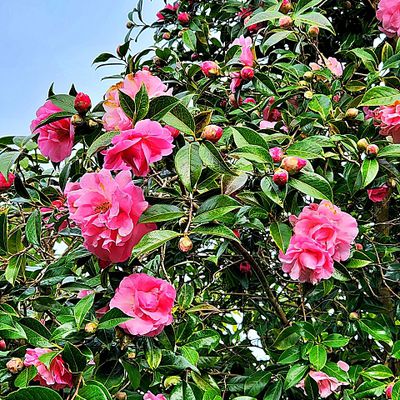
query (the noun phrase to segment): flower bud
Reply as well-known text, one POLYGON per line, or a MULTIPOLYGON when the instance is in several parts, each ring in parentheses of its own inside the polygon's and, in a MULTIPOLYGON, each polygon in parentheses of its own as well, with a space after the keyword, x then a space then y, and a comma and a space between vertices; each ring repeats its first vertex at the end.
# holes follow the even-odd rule
POLYGON ((279 19, 279 24, 280 28, 285 29, 292 27, 293 23, 293 22, 292 18, 288 16, 284 16, 279 19))
POLYGON ((126 24, 126 28, 129 29, 131 29, 135 26, 133 22, 132 21, 128 21, 126 24))
POLYGON ((240 239, 240 231, 238 229, 234 229, 233 232, 236 237, 240 239))
POLYGON ((236 99, 235 95, 233 93, 229 95, 229 102, 232 106, 236 108, 242 105, 243 102, 241 98, 236 99))
POLYGON ((308 71, 304 73, 303 77, 305 80, 310 81, 312 80, 314 75, 312 71, 308 71))
POLYGON ((15 374, 19 373, 23 368, 24 366, 23 360, 20 358, 19 358, 13 357, 15 358, 11 358, 6 364, 6 367, 10 373, 15 374))
POLYGON ((282 168, 287 171, 290 175, 296 174, 297 173, 303 169, 307 163, 307 161, 306 160, 296 156, 288 156, 282 159, 281 168, 282 168))
POLYGON ((15 179, 15 175, 13 173, 9 172, 8 174, 7 181, 4 176, 0 171, 0 192, 7 191, 13 184, 15 179))
POLYGON ((313 92, 311 91, 306 91, 304 94, 304 98, 309 100, 313 98, 313 92))
POLYGON ((171 134, 174 139, 180 134, 180 131, 177 129, 171 126, 167 125, 166 125, 163 127, 169 130, 171 134))
POLYGON ((216 125, 207 125, 204 129, 200 137, 211 142, 215 143, 219 141, 223 134, 223 129, 220 127, 216 125))
POLYGON ((85 121, 83 117, 82 119, 82 116, 78 114, 74 114, 71 118, 71 124, 74 126, 78 126, 83 125, 85 121))
POLYGON ((92 119, 90 119, 89 118, 88 123, 89 128, 94 129, 98 127, 99 125, 100 124, 92 119))
POLYGON ((165 40, 169 40, 171 36, 170 32, 164 32, 162 36, 163 39, 165 40))
POLYGON ((279 169, 276 169, 273 175, 272 179, 275 184, 281 187, 285 186, 287 183, 289 179, 289 173, 285 170, 281 168, 277 168, 279 169))
POLYGON ((334 102, 338 103, 340 101, 341 97, 341 95, 339 94, 335 94, 332 98, 334 102))
POLYGON ((190 236, 184 235, 179 241, 178 248, 183 252, 189 252, 193 247, 193 243, 189 237, 190 236))
POLYGON ((282 161, 284 154, 283 150, 279 147, 274 147, 269 149, 269 153, 271 156, 274 163, 277 163, 282 161))
POLYGON ((248 261, 244 261, 240 263, 240 272, 244 274, 251 273, 251 267, 250 263, 246 262, 248 261))
POLYGON ((246 66, 241 69, 240 74, 241 78, 245 80, 252 80, 254 77, 254 70, 252 67, 246 66))
POLYGON ((356 312, 351 312, 349 315, 349 319, 354 321, 355 320, 359 320, 360 318, 358 313, 356 312))
POLYGON ((2 351, 6 350, 6 344, 5 340, 0 340, 0 351, 2 351))
POLYGON ((203 61, 201 65, 201 69, 203 73, 206 77, 211 77, 220 75, 220 68, 218 64, 216 62, 212 61, 203 61))
POLYGON ((361 251, 363 250, 363 245, 359 243, 355 243, 355 246, 356 250, 361 251))
POLYGON ((361 139, 357 142, 357 146, 360 151, 363 151, 367 149, 365 148, 367 148, 369 144, 367 139, 363 138, 361 139))
POLYGON ((90 322, 86 324, 84 329, 86 333, 91 333, 89 334, 96 332, 98 325, 96 322, 90 322))
POLYGON ((305 80, 301 80, 298 82, 300 86, 304 86, 302 87, 308 86, 308 82, 305 80))
POLYGON ((189 23, 190 21, 190 17, 189 13, 185 12, 180 12, 178 15, 177 20, 183 25, 185 25, 189 23))
POLYGON ((117 392, 115 395, 115 399, 118 400, 126 400, 127 398, 127 394, 124 392, 117 392))
POLYGON ((392 399, 392 394, 394 383, 392 383, 394 382, 390 383, 387 387, 385 391, 386 398, 388 399, 392 399))
POLYGON ((351 119, 355 119, 358 115, 359 112, 357 108, 351 108, 347 110, 345 116, 347 117, 345 118, 351 119))
POLYGON ((246 104, 256 104, 256 100, 254 98, 250 97, 249 97, 245 99, 244 99, 243 103, 246 104))
POLYGON ((196 61, 199 57, 199 54, 197 53, 192 53, 191 55, 191 59, 192 61, 196 61))
POLYGON ((284 14, 286 14, 292 10, 292 5, 290 1, 291 0, 282 0, 281 7, 280 5, 279 11, 284 14))
POLYGON ((90 110, 91 106, 91 101, 90 97, 86 94, 82 92, 79 92, 76 96, 74 102, 74 107, 76 111, 80 114, 85 114, 90 110))
POLYGON ((319 35, 319 31, 320 31, 318 26, 311 26, 310 28, 309 26, 308 32, 309 36, 314 38, 318 36, 319 35))
POLYGON ((368 156, 375 156, 377 155, 379 151, 379 147, 377 145, 373 144, 369 144, 366 148, 366 150, 365 151, 368 156))

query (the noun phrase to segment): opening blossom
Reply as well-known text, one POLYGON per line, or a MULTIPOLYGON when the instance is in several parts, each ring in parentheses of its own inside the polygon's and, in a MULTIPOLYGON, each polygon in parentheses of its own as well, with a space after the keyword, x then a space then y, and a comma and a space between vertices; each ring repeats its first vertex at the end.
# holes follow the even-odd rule
POLYGON ((24 364, 26 367, 35 366, 37 370, 37 374, 34 379, 34 381, 38 381, 41 386, 48 386, 56 390, 62 389, 66 387, 73 387, 72 376, 64 361, 60 355, 56 356, 51 362, 49 368, 44 363, 39 360, 39 357, 52 351, 49 349, 36 348, 34 349, 27 349, 26 351, 24 364))
POLYGON ((244 66, 248 66, 252 67, 254 64, 255 60, 255 56, 252 46, 253 48, 253 43, 251 38, 250 37, 246 37, 246 39, 243 35, 238 38, 234 40, 232 44, 241 46, 241 50, 240 61, 244 66))
POLYGON ((383 136, 391 136, 394 143, 400 143, 400 101, 396 101, 395 103, 389 106, 382 106, 378 108, 374 111, 374 124, 380 128, 380 132, 379 133, 383 136))
POLYGON ((112 139, 112 147, 104 152, 105 157, 104 164, 104 169, 115 170, 132 170, 136 176, 144 176, 148 174, 150 164, 160 160, 164 156, 171 154, 174 146, 172 143, 174 139, 170 129, 163 127, 157 122, 148 119, 137 122, 133 129, 123 131, 112 139))
POLYGON ((166 399, 162 394, 154 395, 149 391, 144 395, 143 400, 166 400, 166 399))
POLYGON ((383 32, 389 37, 400 36, 400 2, 397 0, 381 0, 378 5, 378 8, 376 13, 377 19, 383 24, 379 29, 383 32))
POLYGON ((71 154, 74 141, 74 128, 70 122, 70 118, 65 118, 45 125, 35 130, 38 124, 53 114, 62 111, 59 107, 55 105, 49 100, 45 102, 45 104, 38 109, 36 113, 36 119, 33 120, 30 127, 32 133, 39 133, 38 144, 39 149, 42 154, 53 162, 57 163, 62 161, 71 154))
MULTIPOLYGON (((338 381, 336 378, 328 376, 326 373, 319 371, 310 371, 309 376, 317 383, 319 394, 321 398, 328 398, 331 394, 336 393, 340 391, 340 387, 348 384, 343 382, 338 381)), ((296 386, 303 390, 305 394, 307 394, 305 390, 305 381, 304 379, 296 386)))
POLYGON ((104 169, 99 172, 85 173, 79 182, 69 182, 66 187, 65 192, 71 219, 80 227, 84 241, 84 246, 106 264, 126 261, 130 256, 133 248, 147 232, 157 229, 155 224, 138 224, 139 219, 142 213, 147 209, 148 205, 144 198, 142 189, 134 185, 130 171, 122 171, 113 178, 110 171, 104 169))
POLYGON ((173 322, 172 311, 176 295, 176 292, 173 286, 167 282, 161 279, 153 277, 143 273, 136 273, 124 278, 121 282, 110 302, 110 308, 117 308, 133 318, 121 324, 120 327, 130 334, 137 336, 155 336, 161 333, 165 326, 169 325, 173 322))
POLYGON ((369 199, 373 202, 380 202, 384 201, 387 197, 389 193, 389 188, 386 184, 378 188, 374 188, 367 190, 367 192, 369 199))

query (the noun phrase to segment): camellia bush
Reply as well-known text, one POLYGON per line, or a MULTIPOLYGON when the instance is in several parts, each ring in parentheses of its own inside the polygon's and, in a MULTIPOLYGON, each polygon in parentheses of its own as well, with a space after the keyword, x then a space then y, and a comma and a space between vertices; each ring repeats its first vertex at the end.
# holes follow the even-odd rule
POLYGON ((150 26, 141 17, 145 1, 139 0, 128 17, 126 38, 114 53, 103 53, 94 60, 96 67, 120 66, 120 75, 110 77, 110 89, 98 103, 72 86, 69 94, 55 93, 53 87, 31 123, 31 136, 0 137, 0 227, 0 398, 8 400, 168 400, 400 399, 400 261, 400 169, 400 2, 396 0, 183 0, 165 5, 150 26), (154 33, 154 45, 136 54, 137 40, 154 33))

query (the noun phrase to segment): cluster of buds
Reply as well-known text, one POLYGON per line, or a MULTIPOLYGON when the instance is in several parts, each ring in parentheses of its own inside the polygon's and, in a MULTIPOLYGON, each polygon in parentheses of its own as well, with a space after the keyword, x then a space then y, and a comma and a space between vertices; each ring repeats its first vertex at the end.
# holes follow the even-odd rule
POLYGON ((210 124, 212 125, 207 125, 204 129, 201 135, 201 138, 209 141, 214 143, 218 142, 221 138, 223 134, 223 129, 216 125, 214 125, 210 124))
POLYGON ((307 163, 307 161, 301 158, 294 156, 289 156, 283 157, 283 153, 282 149, 278 148, 273 148, 269 150, 274 162, 280 162, 274 160, 282 160, 280 167, 275 170, 272 179, 275 184, 280 187, 284 187, 287 183, 290 175, 293 175, 299 172, 304 168, 307 163))

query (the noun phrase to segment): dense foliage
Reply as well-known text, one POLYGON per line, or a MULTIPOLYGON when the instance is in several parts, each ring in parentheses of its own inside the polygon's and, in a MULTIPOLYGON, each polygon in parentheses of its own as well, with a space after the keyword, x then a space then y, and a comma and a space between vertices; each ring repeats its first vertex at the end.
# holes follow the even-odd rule
POLYGON ((138 0, 126 26, 129 32, 115 53, 103 53, 94 60, 95 66, 121 65, 121 75, 108 77, 114 82, 102 101, 92 107, 90 97, 72 88, 69 94, 55 94, 52 88, 32 124, 30 137, 0 137, 1 236, 0 243, 0 394, 6 400, 138 400, 205 400, 352 399, 387 398, 400 399, 400 330, 399 264, 400 110, 400 5, 398 0, 262 0, 184 0, 167 6, 157 14, 158 21, 149 26, 142 19, 143 0, 138 0), (136 41, 153 30, 155 42, 152 47, 135 54, 136 41))

